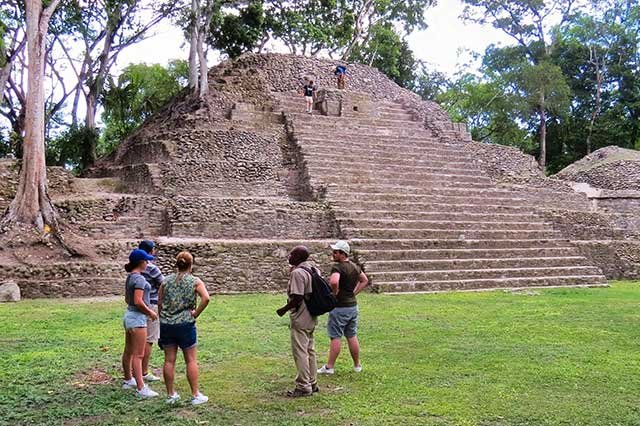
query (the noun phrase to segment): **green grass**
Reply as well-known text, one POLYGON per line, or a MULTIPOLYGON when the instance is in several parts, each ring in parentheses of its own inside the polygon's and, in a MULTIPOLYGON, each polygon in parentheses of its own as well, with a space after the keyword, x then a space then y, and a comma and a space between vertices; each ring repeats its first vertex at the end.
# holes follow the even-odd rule
MULTIPOLYGON (((283 303, 283 296, 265 295, 215 297, 199 321, 201 386, 211 403, 196 408, 184 403, 174 406, 165 405, 162 397, 152 401, 138 401, 131 391, 121 391, 119 361, 124 339, 121 327, 122 303, 37 300, 0 305, 0 424, 223 425, 640 425, 640 285, 621 281, 610 288, 584 289, 555 289, 518 293, 503 292, 455 293, 424 295, 363 295, 360 299, 363 373, 352 372, 346 347, 338 361, 335 376, 319 378, 321 393, 311 398, 288 400, 282 394, 292 386, 295 373, 289 347, 287 318, 278 318, 273 311, 283 303), (105 384, 92 384, 91 373, 105 372, 113 379, 105 384)), ((326 317, 321 318, 316 341, 320 364, 327 358, 326 317)), ((178 391, 188 397, 183 362, 179 362, 178 391)), ((153 364, 160 367, 162 356, 155 351, 153 364)))

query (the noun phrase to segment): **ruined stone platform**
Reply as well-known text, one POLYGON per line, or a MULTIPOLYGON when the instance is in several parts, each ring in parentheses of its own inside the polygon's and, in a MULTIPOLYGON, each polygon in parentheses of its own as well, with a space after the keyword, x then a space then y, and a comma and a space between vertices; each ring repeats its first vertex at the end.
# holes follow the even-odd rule
POLYGON ((513 287, 576 286, 604 286, 607 279, 638 274, 640 262, 622 255, 637 246, 635 222, 626 213, 624 227, 618 213, 599 209, 588 196, 562 181, 546 178, 533 164, 532 159, 509 148, 473 143, 463 125, 452 123, 442 109, 401 88, 370 67, 350 65, 349 87, 343 91, 334 90, 331 61, 285 55, 245 55, 234 62, 224 63, 210 71, 211 93, 203 104, 186 97, 175 100, 124 141, 116 153, 100 161, 82 178, 67 178, 53 197, 66 224, 93 241, 98 258, 87 261, 13 265, 0 271, 0 278, 16 279, 26 297, 121 294, 127 253, 143 237, 159 242, 159 263, 164 272, 170 272, 175 253, 185 248, 195 254, 196 272, 214 293, 281 291, 286 287, 288 250, 296 244, 307 244, 326 273, 330 264, 328 244, 337 239, 348 239, 354 247, 354 259, 361 264, 378 292, 461 290, 513 287), (304 100, 297 92, 306 76, 312 76, 321 89, 312 115, 304 113, 304 100))

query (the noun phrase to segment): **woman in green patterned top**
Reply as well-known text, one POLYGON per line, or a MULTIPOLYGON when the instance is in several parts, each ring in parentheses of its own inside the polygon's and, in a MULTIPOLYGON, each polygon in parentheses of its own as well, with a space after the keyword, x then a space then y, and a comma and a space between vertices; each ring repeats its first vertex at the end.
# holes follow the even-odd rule
POLYGON ((208 402, 208 397, 200 393, 198 386, 197 341, 196 320, 209 303, 209 295, 203 281, 192 275, 193 256, 187 250, 179 253, 176 259, 176 265, 178 272, 167 277, 160 288, 159 293, 158 307, 160 320, 160 333, 159 346, 164 350, 165 358, 163 374, 168 396, 166 403, 175 403, 180 397, 174 388, 175 368, 178 347, 182 350, 186 365, 187 378, 192 392, 191 404, 196 405, 208 402), (201 298, 197 305, 197 296, 201 298))

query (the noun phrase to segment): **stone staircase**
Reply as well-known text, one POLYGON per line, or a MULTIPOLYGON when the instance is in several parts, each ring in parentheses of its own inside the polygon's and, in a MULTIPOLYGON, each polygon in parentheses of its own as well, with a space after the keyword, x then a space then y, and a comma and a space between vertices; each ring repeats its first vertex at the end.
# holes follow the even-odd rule
MULTIPOLYGON (((606 281, 600 270, 588 262, 568 240, 537 213, 540 199, 551 194, 496 185, 459 143, 447 143, 427 130, 399 105, 388 101, 378 101, 368 114, 349 109, 340 116, 309 115, 304 113, 304 100, 294 93, 279 93, 276 110, 284 112, 288 131, 301 152, 310 184, 317 195, 326 200, 334 211, 342 236, 354 243, 356 257, 377 289, 385 292, 455 290, 508 287, 605 285, 606 281)), ((579 197, 569 196, 578 209, 584 208, 584 201, 579 197)))

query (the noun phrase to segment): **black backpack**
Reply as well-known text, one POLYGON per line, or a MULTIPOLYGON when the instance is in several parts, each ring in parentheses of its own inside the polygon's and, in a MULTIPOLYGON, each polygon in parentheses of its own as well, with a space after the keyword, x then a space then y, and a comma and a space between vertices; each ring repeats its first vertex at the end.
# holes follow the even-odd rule
POLYGON ((306 306, 310 314, 315 317, 329 312, 335 308, 337 303, 337 298, 332 292, 331 288, 327 281, 321 276, 319 274, 316 268, 299 267, 311 274, 312 292, 308 300, 305 299, 306 306))

